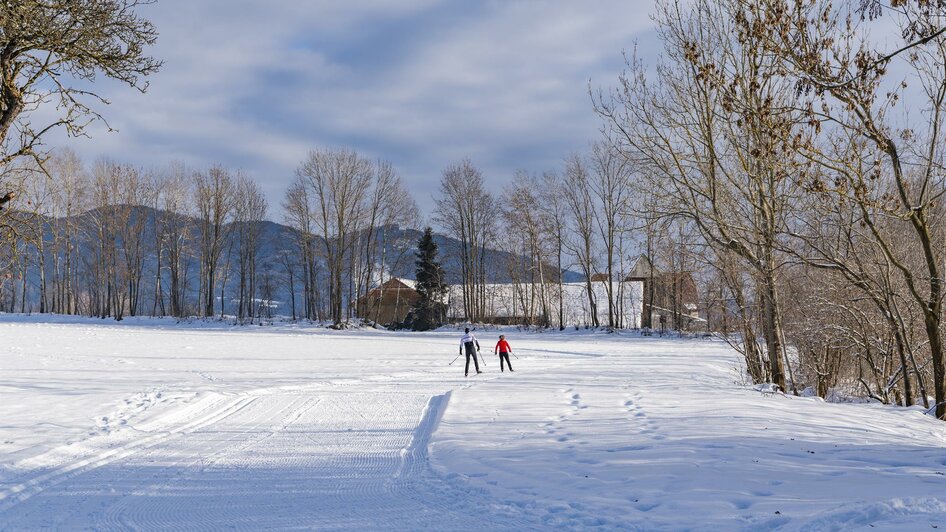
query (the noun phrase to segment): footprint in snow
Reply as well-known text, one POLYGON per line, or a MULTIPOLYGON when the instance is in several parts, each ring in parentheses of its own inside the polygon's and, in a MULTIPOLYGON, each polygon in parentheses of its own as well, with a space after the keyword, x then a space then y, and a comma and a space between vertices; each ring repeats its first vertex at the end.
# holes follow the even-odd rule
POLYGON ((753 504, 752 500, 746 499, 737 499, 729 502, 731 503, 735 509, 744 510, 750 508, 753 504))

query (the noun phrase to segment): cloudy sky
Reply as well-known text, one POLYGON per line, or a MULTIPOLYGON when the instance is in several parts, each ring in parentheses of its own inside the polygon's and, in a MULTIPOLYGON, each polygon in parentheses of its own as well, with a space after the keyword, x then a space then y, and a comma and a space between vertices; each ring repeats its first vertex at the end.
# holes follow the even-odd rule
POLYGON ((597 134, 598 123, 588 99, 588 85, 611 87, 623 65, 622 50, 653 39, 648 0, 494 0, 490 1, 442 0, 161 0, 140 10, 157 25, 161 35, 153 54, 166 62, 145 95, 108 81, 99 83, 99 90, 113 102, 104 113, 117 133, 93 132, 93 138, 66 141, 88 161, 102 156, 147 167, 158 167, 174 159, 197 169, 216 163, 244 171, 262 184, 271 202, 269 218, 279 221, 281 196, 307 150, 319 147, 351 147, 367 157, 390 160, 428 213, 444 167, 466 156, 482 169, 497 192, 517 168, 537 172, 558 167, 568 152, 584 149, 597 134))

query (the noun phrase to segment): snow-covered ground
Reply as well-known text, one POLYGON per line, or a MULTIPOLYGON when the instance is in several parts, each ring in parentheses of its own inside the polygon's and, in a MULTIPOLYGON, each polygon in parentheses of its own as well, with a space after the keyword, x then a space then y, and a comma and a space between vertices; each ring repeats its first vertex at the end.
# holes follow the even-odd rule
MULTIPOLYGON (((338 331, 290 326, 232 328, 156 320, 99 321, 74 318, 2 316, 0 330, 0 529, 312 529, 463 530, 600 529, 821 530, 855 529, 922 530, 946 526, 946 426, 918 412, 875 405, 828 404, 815 399, 762 394, 739 383, 738 358, 726 345, 710 340, 677 340, 588 332, 506 333, 516 353, 513 373, 500 373, 495 356, 487 355, 485 373, 465 380, 460 360, 448 366, 457 352, 455 331, 425 334, 372 331, 338 331)), ((497 332, 480 333, 484 351, 491 351, 497 332)))

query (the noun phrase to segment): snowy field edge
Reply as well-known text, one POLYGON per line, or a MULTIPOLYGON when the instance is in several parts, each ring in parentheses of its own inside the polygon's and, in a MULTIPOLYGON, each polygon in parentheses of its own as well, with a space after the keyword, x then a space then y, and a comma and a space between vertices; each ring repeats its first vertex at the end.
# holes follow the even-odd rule
POLYGON ((479 331, 485 373, 463 379, 455 328, 425 334, 360 329, 335 332, 312 325, 235 326, 139 318, 118 323, 87 318, 5 315, 0 317, 3 424, 0 430, 0 529, 77 528, 253 528, 517 530, 538 529, 654 529, 915 530, 946 526, 946 504, 940 494, 946 483, 946 428, 920 411, 873 404, 833 404, 810 398, 763 394, 738 382, 739 358, 727 345, 713 339, 674 339, 584 331, 531 333, 503 327, 514 349, 513 371, 501 373, 491 348, 500 330, 479 331))

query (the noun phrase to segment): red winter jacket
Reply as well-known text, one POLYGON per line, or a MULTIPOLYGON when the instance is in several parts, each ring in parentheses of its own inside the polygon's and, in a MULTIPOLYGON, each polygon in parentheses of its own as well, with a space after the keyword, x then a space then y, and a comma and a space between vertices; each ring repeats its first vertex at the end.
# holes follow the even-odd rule
POLYGON ((506 353, 510 353, 512 351, 510 346, 508 342, 503 339, 498 342, 494 350, 494 354, 498 352, 506 353))

